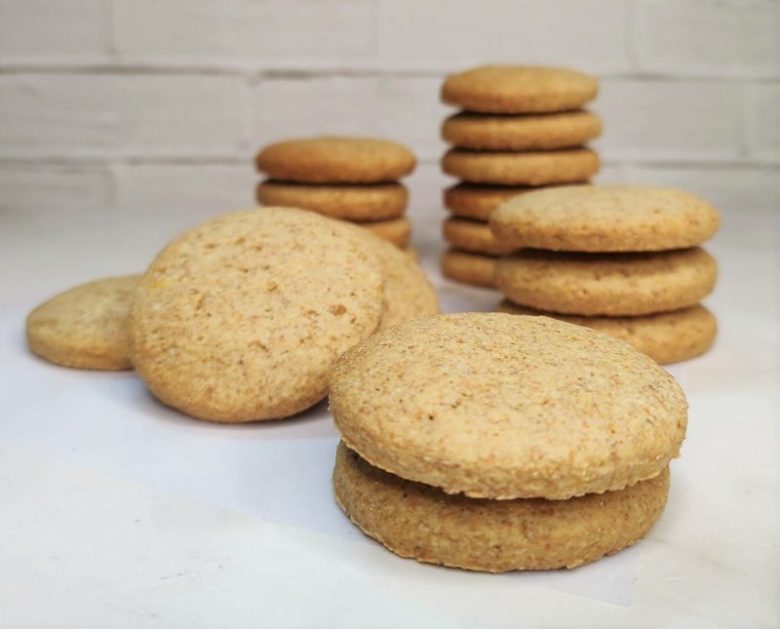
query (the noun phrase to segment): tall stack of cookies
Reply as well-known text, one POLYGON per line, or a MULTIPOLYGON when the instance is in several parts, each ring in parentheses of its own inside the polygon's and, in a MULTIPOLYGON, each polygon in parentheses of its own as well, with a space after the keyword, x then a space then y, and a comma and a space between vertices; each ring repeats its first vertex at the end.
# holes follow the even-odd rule
POLYGON ((576 71, 560 68, 509 66, 484 66, 447 77, 442 87, 442 101, 464 109, 445 120, 442 127, 443 140, 454 146, 442 158, 442 170, 462 181, 444 191, 444 204, 451 215, 443 224, 443 235, 450 248, 441 256, 442 273, 451 279, 480 286, 493 286, 493 273, 496 257, 507 252, 506 245, 495 240, 486 224, 489 215, 501 202, 538 187, 586 182, 599 171, 598 155, 584 145, 601 134, 602 124, 599 116, 581 109, 598 94, 597 78, 576 71))
POLYGON ((721 223, 718 211, 702 199, 677 189, 622 185, 618 186, 568 186, 533 192, 508 201, 491 214, 490 227, 495 238, 507 248, 520 250, 497 261, 495 282, 507 299, 498 306, 500 311, 519 314, 542 314, 598 330, 625 340, 660 363, 673 363, 700 355, 712 346, 716 333, 716 318, 699 302, 713 290, 717 274, 716 262, 700 245, 713 236, 721 223))
POLYGON ((408 203, 408 190, 397 180, 413 171, 416 165, 416 158, 409 149, 397 143, 382 139, 350 137, 319 137, 304 139, 295 139, 272 144, 261 150, 256 157, 257 169, 270 178, 258 184, 257 199, 262 205, 302 208, 335 218, 353 222, 402 249, 408 248, 411 235, 411 223, 405 215, 408 203))

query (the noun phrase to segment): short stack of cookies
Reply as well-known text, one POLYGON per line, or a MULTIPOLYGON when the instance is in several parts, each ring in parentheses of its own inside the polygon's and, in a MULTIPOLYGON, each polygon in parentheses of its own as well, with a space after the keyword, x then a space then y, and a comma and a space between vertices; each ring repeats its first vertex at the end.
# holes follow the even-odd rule
POLYGON ((353 222, 404 250, 408 247, 412 230, 411 223, 405 215, 408 204, 408 189, 397 180, 413 171, 416 165, 416 158, 409 149, 397 143, 382 139, 355 137, 317 137, 279 142, 263 148, 256 157, 256 168, 270 178, 259 183, 256 192, 258 203, 269 206, 295 207, 316 212, 329 217, 353 222))
POLYGON ((713 290, 717 275, 716 262, 700 245, 712 237, 720 226, 720 213, 703 199, 680 190, 645 186, 569 186, 536 191, 508 201, 491 214, 490 227, 497 240, 516 252, 498 260, 494 280, 506 298, 499 306, 499 311, 518 314, 541 314, 586 326, 625 340, 660 363, 673 363, 697 356, 711 348, 717 329, 715 317, 699 302, 713 290))
POLYGON ((444 191, 444 205, 452 216, 443 223, 443 235, 450 248, 441 256, 442 273, 451 279, 480 286, 493 286, 493 271, 496 257, 508 251, 505 245, 495 240, 486 224, 489 214, 504 201, 538 187, 586 182, 599 171, 599 155, 584 145, 601 134, 602 122, 598 116, 581 108, 597 95, 598 83, 594 77, 568 69, 524 66, 484 66, 447 77, 441 91, 442 100, 463 110, 445 119, 442 128, 442 138, 454 147, 443 156, 442 168, 445 173, 457 177, 460 182, 444 191))

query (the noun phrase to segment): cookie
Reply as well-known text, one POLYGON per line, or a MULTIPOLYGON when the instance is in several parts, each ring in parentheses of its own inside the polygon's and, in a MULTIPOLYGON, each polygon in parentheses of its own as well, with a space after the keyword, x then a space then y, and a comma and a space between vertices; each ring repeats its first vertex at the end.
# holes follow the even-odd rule
POLYGON ((599 116, 586 111, 570 111, 558 113, 523 115, 503 115, 462 112, 451 116, 444 121, 441 130, 442 137, 445 141, 458 147, 482 150, 506 150, 525 151, 558 149, 579 146, 599 136, 602 130, 602 122, 599 116))
POLYGON ((488 500, 449 495, 433 487, 400 478, 371 466, 342 443, 337 450, 333 479, 336 501, 349 518, 364 532, 398 555, 423 562, 478 571, 496 572, 573 568, 616 552, 642 538, 662 513, 668 495, 669 475, 667 468, 653 478, 639 482, 625 489, 558 501, 540 499, 488 500))
POLYGON ((589 149, 580 148, 550 151, 530 152, 488 152, 463 149, 450 149, 442 158, 441 165, 444 172, 468 182, 507 185, 538 186, 586 181, 599 171, 600 163, 597 153, 589 149))
POLYGON ((138 374, 157 398, 195 418, 230 423, 289 417, 311 406, 326 395, 328 374, 342 352, 374 333, 381 319, 383 304, 382 278, 377 257, 343 223, 303 210, 269 207, 223 215, 180 235, 155 258, 140 283, 132 310, 131 355, 138 374))
POLYGON ((302 208, 335 218, 354 221, 373 221, 393 219, 402 216, 408 204, 408 192, 405 186, 397 183, 352 185, 343 184, 335 185, 297 184, 273 181, 264 181, 257 185, 257 201, 264 205, 302 208))
POLYGON ((496 285, 511 302, 537 309, 565 314, 620 316, 634 316, 676 310, 694 305, 712 292, 717 274, 717 267, 714 259, 703 249, 694 248, 662 252, 597 254, 556 252, 531 249, 519 251, 498 261, 495 272, 496 285))
POLYGON ((412 228, 410 222, 406 217, 396 219, 380 221, 360 223, 360 226, 376 236, 392 243, 401 248, 406 248, 410 243, 412 228))
POLYGON ((578 109, 596 97, 599 83, 595 77, 576 71, 564 68, 533 66, 487 65, 448 76, 442 85, 441 97, 444 102, 475 112, 510 114, 554 112, 578 109))
POLYGON ((401 477, 472 497, 503 499, 540 497, 561 500, 581 495, 621 489, 660 474, 679 450, 688 418, 685 395, 671 376, 651 359, 624 342, 589 329, 543 317, 528 317, 495 313, 464 313, 453 315, 437 315, 402 324, 370 338, 342 355, 331 375, 330 405, 333 418, 345 444, 374 466, 401 477))
POLYGON ((449 218, 443 222, 442 231, 444 239, 454 248, 468 252, 497 256, 511 251, 511 249, 496 240, 486 223, 477 221, 459 218, 449 218))
POLYGON ((498 306, 497 310, 504 313, 525 315, 543 315, 574 324, 584 326, 626 341, 661 364, 675 363, 693 358, 706 352, 713 344, 717 330, 717 322, 711 312, 701 305, 697 305, 671 312, 632 317, 588 317, 550 313, 520 306, 504 299, 498 306))
POLYGON ((702 243, 714 235, 720 224, 719 212, 702 199, 677 189, 630 185, 597 186, 589 185, 551 188, 532 192, 504 203, 491 217, 491 229, 498 238, 514 248, 528 247, 564 251, 608 252, 639 251, 656 251, 691 247, 702 243))
POLYGON ((461 182, 445 189, 443 195, 443 204, 453 215, 476 220, 487 221, 491 213, 503 203, 516 196, 537 189, 529 186, 502 186, 478 184, 473 184, 461 182))
POLYGON ((100 370, 123 370, 132 368, 129 353, 129 313, 135 291, 140 279, 139 274, 97 280, 77 286, 53 297, 37 307, 28 316, 26 322, 26 336, 29 349, 35 354, 53 363, 69 367, 100 370))
POLYGON ((393 181, 412 172, 416 165, 415 157, 407 148, 397 143, 381 139, 350 137, 327 136, 314 138, 288 140, 267 146, 256 156, 257 169, 267 174, 271 179, 313 183, 376 183, 393 181))
POLYGON ((469 253, 453 249, 449 249, 442 254, 440 260, 440 267, 442 275, 452 280, 471 285, 483 287, 494 287, 494 281, 493 277, 496 262, 496 258, 484 255, 469 253))

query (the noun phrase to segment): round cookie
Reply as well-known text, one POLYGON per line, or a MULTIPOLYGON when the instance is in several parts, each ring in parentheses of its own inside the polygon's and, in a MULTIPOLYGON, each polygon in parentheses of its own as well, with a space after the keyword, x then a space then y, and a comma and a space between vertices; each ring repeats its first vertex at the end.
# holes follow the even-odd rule
POLYGON ((652 479, 641 481, 626 489, 558 501, 540 499, 488 500, 449 495, 433 487, 400 478, 371 466, 341 442, 337 451, 333 479, 336 501, 349 518, 364 532, 398 555, 423 562, 478 571, 496 572, 573 568, 616 552, 634 543, 643 537, 662 513, 668 495, 669 475, 667 468, 652 479))
POLYGON ((486 223, 460 218, 448 218, 443 222, 442 231, 444 239, 454 248, 468 252, 497 256, 510 252, 512 249, 496 240, 486 223))
POLYGON ((497 307, 497 311, 510 314, 547 316, 570 323, 587 327, 626 341, 661 364, 670 364, 690 359, 706 352, 713 344, 717 330, 717 322, 711 312, 701 305, 670 312, 632 317, 587 317, 571 315, 561 315, 532 309, 504 300, 497 307))
POLYGON ((257 201, 264 205, 302 208, 335 218, 354 221, 373 221, 393 219, 402 216, 408 204, 408 191, 404 185, 396 183, 352 185, 343 184, 337 185, 300 184, 272 181, 264 181, 257 185, 257 201))
POLYGON ((542 317, 527 317, 495 313, 464 313, 455 315, 438 315, 402 324, 369 339, 342 355, 331 375, 330 407, 343 441, 369 463, 398 476, 473 497, 504 499, 538 497, 561 500, 581 495, 621 489, 658 475, 679 452, 687 421, 687 401, 674 379, 650 358, 621 341, 589 329, 542 317))
POLYGON ((383 308, 382 278, 377 257, 342 223, 304 210, 269 207, 223 215, 184 233, 159 253, 141 280, 132 309, 131 352, 136 371, 157 398, 197 419, 231 423, 288 417, 309 407, 326 395, 328 374, 341 353, 376 331, 383 308))
POLYGON ((443 204, 453 215, 476 220, 487 221, 491 213, 503 203, 516 196, 537 189, 529 186, 503 186, 476 184, 462 182, 445 189, 443 195, 443 204))
POLYGON ((691 194, 676 189, 625 185, 601 186, 588 185, 551 188, 532 192, 504 203, 490 218, 491 228, 498 238, 514 248, 528 247, 560 251, 610 252, 634 251, 657 251, 690 247, 700 244, 713 236, 720 224, 719 212, 705 201, 691 194))
POLYGON ((564 314, 616 316, 635 316, 676 310, 696 304, 713 290, 717 274, 717 267, 714 259, 703 249, 695 248, 662 252, 597 254, 557 252, 529 249, 519 251, 498 261, 495 272, 495 284, 511 302, 537 309, 564 314))
POLYGON ((493 277, 496 262, 496 258, 488 256, 449 249, 442 254, 440 260, 440 267, 442 275, 452 280, 476 286, 493 288, 495 286, 493 277))
POLYGON ((374 235, 395 245, 400 248, 406 248, 410 243, 412 228, 410 222, 406 217, 396 219, 380 221, 360 223, 359 225, 374 235))
POLYGON ((376 183, 393 181, 412 172, 416 165, 415 157, 407 148, 397 143, 380 139, 351 137, 327 136, 314 138, 289 140, 269 145, 260 152, 256 159, 257 168, 273 179, 313 183, 376 183))
POLYGON ((564 68, 533 66, 486 65, 448 76, 442 86, 441 97, 444 102, 475 112, 512 114, 554 112, 577 109, 594 99, 598 91, 598 82, 595 77, 576 71, 564 68))
POLYGON ((519 151, 556 149, 579 146, 599 136, 602 130, 602 123, 600 117, 587 111, 570 111, 558 113, 526 115, 507 115, 483 114, 472 112, 461 112, 446 119, 442 125, 441 134, 445 141, 458 147, 482 150, 510 150, 519 151))
POLYGON ((97 280, 77 286, 53 297, 37 307, 28 316, 26 322, 26 336, 29 349, 35 354, 53 363, 69 367, 100 370, 123 370, 132 368, 129 353, 129 316, 134 294, 141 275, 130 275, 97 280))
POLYGON ((538 186, 586 181, 599 171, 600 163, 598 155, 590 149, 580 148, 551 151, 529 152, 487 152, 462 149, 452 149, 446 152, 441 161, 441 165, 444 172, 468 182, 507 185, 538 186))

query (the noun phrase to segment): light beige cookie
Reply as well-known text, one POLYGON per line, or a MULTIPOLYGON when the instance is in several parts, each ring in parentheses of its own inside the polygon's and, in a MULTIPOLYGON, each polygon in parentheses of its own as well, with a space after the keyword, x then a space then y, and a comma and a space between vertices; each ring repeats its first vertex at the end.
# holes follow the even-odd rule
POLYGON ((33 353, 55 364, 70 367, 100 370, 123 370, 132 368, 129 355, 129 315, 134 293, 140 279, 139 274, 102 279, 83 284, 57 295, 35 308, 28 316, 26 322, 26 335, 29 348, 33 353))
POLYGON ((596 97, 599 83, 595 77, 569 69, 552 67, 503 65, 486 65, 448 76, 442 85, 441 96, 443 101, 470 111, 508 114, 554 112, 578 109, 596 97))
POLYGON ((496 285, 511 302, 545 311, 578 315, 635 316, 675 310, 695 305, 710 293, 714 287, 717 275, 717 267, 714 259, 703 249, 694 248, 664 252, 599 254, 555 252, 531 249, 522 250, 500 260, 496 265, 495 276, 496 285))
POLYGON ((711 312, 701 305, 694 306, 670 312, 632 317, 587 317, 572 315, 563 315, 532 309, 504 300, 497 307, 497 311, 512 314, 547 316, 573 324, 585 326, 626 341, 661 364, 675 363, 693 358, 706 352, 713 344, 717 330, 717 322, 711 312))
POLYGON ((618 551, 640 540, 662 513, 668 495, 669 473, 666 469, 652 479, 641 481, 626 489, 558 501, 539 499, 488 500, 449 495, 433 487, 402 479, 371 466, 342 443, 338 447, 333 477, 335 497, 341 508, 360 529, 398 555, 423 562, 480 571, 496 572, 574 568, 618 551))
POLYGON ((599 171, 600 163, 598 155, 590 149, 581 148, 550 151, 521 152, 476 151, 464 149, 450 149, 442 158, 441 165, 444 172, 468 182, 505 185, 539 186, 586 181, 599 171))
POLYGON ((442 254, 440 260, 440 267, 442 275, 452 280, 463 283, 481 287, 494 287, 494 281, 493 277, 496 261, 495 257, 465 252, 453 249, 449 249, 442 254))
POLYGON ((473 184, 462 182, 445 189, 443 193, 443 204, 453 215, 476 220, 487 221, 491 213, 503 203, 514 197, 538 189, 533 187, 523 186, 502 186, 479 184, 473 184))
POLYGON ((331 374, 330 412, 345 443, 371 464, 406 479, 474 497, 501 499, 540 497, 557 499, 621 489, 660 474, 678 453, 686 429, 687 405, 684 394, 672 377, 651 359, 624 342, 592 330, 543 317, 528 317, 495 313, 465 313, 454 315, 437 315, 402 324, 370 338, 344 354, 331 374))
POLYGON ((411 238, 412 228, 410 221, 404 217, 383 221, 368 222, 360 223, 360 226, 376 236, 382 239, 392 243, 398 247, 404 249, 408 247, 411 238))
POLYGON ((223 215, 184 233, 164 249, 151 264, 139 286, 132 311, 132 359, 139 375, 158 399, 198 419, 231 423, 288 417, 309 407, 326 395, 328 373, 342 352, 376 331, 383 309, 382 278, 377 257, 343 223, 303 210, 269 207, 223 215))
POLYGON ((612 252, 628 251, 655 251, 691 247, 702 243, 712 237, 719 227, 720 219, 718 211, 702 199, 677 189, 630 185, 597 186, 595 185, 549 188, 532 192, 504 203, 491 217, 491 229, 498 238, 514 248, 529 247, 562 251, 612 252))
POLYGON ((444 239, 454 248, 468 252, 497 256, 510 252, 512 249, 497 241, 488 227, 488 223, 459 218, 449 218, 442 223, 442 231, 444 239))

